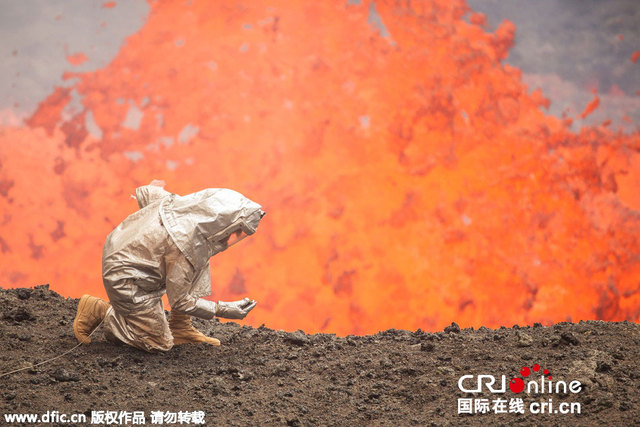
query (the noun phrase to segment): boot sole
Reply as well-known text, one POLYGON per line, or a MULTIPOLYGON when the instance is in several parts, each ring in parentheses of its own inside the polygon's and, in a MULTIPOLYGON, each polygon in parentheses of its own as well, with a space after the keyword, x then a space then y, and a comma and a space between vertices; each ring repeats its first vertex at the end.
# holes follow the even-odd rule
POLYGON ((221 344, 219 340, 215 338, 210 337, 206 337, 209 339, 207 340, 188 340, 181 338, 175 338, 174 336, 174 345, 193 344, 206 344, 214 346, 220 346, 221 344), (211 340, 215 340, 216 341, 211 341, 211 340))

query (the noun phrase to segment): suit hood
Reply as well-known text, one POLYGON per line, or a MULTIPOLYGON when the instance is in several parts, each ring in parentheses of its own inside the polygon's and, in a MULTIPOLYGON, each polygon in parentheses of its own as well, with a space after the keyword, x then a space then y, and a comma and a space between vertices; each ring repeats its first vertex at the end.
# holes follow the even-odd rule
POLYGON ((210 257, 226 249, 225 241, 233 231, 241 229, 249 235, 254 233, 264 213, 259 205, 236 191, 228 189, 206 189, 186 196, 171 195, 162 201, 160 208, 161 218, 173 241, 194 267, 199 268, 206 264, 210 257))

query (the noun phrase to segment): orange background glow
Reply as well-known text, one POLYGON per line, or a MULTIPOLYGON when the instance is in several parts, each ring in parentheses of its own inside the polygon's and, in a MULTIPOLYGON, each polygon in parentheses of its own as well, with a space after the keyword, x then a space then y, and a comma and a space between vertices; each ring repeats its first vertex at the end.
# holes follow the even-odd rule
MULTIPOLYGON (((154 179, 165 179, 168 191, 185 194, 209 187, 231 188, 262 204, 267 214, 255 235, 212 259, 213 299, 230 300, 248 296, 260 302, 245 323, 289 330, 363 334, 389 328, 437 330, 454 321, 465 327, 542 323, 579 319, 640 320, 640 134, 620 133, 605 124, 570 131, 570 119, 557 119, 544 112, 548 102, 540 91, 532 91, 521 82, 521 71, 503 62, 513 41, 516 26, 506 21, 494 32, 487 31, 482 15, 472 13, 462 1, 405 2, 279 1, 232 2, 152 2, 147 24, 128 38, 113 61, 97 71, 65 74, 68 85, 55 89, 23 125, 0 127, 0 287, 23 287, 46 283, 64 296, 80 297, 84 292, 105 297, 101 281, 101 251, 106 235, 138 206, 129 194, 154 179), (88 115, 102 133, 98 137, 87 130, 88 115), (73 97, 80 98, 81 108, 67 108, 73 97), (371 21, 372 9, 384 25, 371 21)), ((69 64, 85 62, 84 52, 69 52, 69 64)), ((586 116, 599 106, 596 94, 582 114, 586 116)))

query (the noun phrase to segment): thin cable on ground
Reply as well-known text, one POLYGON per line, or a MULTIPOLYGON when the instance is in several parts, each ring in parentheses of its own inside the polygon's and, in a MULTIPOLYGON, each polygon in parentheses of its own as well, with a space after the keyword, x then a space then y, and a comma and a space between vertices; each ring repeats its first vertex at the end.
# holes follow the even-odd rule
MULTIPOLYGON (((33 369, 41 365, 51 362, 64 356, 70 353, 77 348, 83 344, 88 343, 85 338, 85 340, 79 343, 75 346, 69 350, 59 355, 36 364, 32 364, 28 366, 8 372, 0 374, 0 378, 7 376, 14 373, 29 369, 33 369)), ((104 320, 104 318, 96 327, 87 337, 88 340, 94 332, 100 327, 104 320)))

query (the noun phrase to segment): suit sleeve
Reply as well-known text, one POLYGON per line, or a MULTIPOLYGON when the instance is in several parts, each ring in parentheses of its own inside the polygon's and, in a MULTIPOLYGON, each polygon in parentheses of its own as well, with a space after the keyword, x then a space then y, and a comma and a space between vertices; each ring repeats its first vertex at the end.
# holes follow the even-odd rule
MULTIPOLYGON (((202 286, 203 276, 205 276, 202 271, 196 271, 183 254, 179 252, 171 254, 166 257, 166 267, 167 271, 166 284, 166 288, 168 299, 172 309, 182 313, 204 319, 211 319, 215 316, 216 310, 216 303, 198 297, 197 287, 202 286)), ((206 279, 208 279, 208 270, 206 273, 206 279)))

